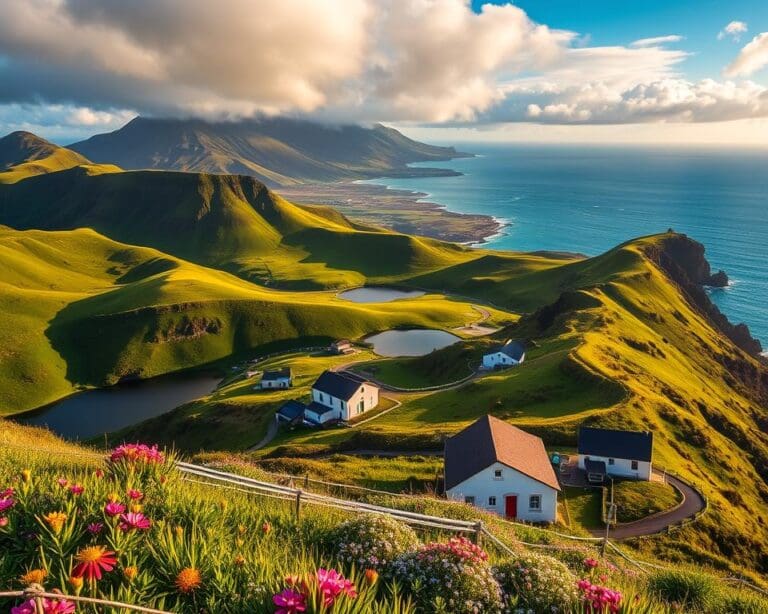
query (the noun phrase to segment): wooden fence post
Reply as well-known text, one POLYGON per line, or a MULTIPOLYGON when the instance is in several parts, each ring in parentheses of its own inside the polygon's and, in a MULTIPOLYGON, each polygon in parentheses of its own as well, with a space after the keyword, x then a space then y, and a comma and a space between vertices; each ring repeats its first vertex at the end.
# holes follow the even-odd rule
POLYGON ((477 520, 473 532, 473 538, 472 540, 475 545, 482 546, 482 541, 483 523, 481 520, 477 520))
POLYGON ((304 487, 305 489, 309 489, 309 474, 306 474, 305 476, 304 483, 304 487))
POLYGON ((302 492, 299 488, 296 493, 296 498, 295 511, 296 521, 300 521, 301 507, 301 498, 302 492))

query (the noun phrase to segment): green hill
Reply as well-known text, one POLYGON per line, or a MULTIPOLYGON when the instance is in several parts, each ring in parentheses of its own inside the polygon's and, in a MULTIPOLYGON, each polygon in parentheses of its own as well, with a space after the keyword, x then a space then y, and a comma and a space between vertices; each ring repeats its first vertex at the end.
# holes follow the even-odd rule
POLYGON ((68 147, 97 162, 112 163, 128 169, 155 169, 250 175, 270 184, 286 185, 306 181, 332 181, 385 175, 422 173, 431 171, 408 169, 406 164, 418 161, 441 161, 462 155, 453 148, 432 146, 409 139, 396 130, 379 125, 369 128, 353 125, 329 125, 285 118, 271 118, 214 123, 201 120, 157 119, 137 117, 122 128, 112 133, 97 135, 68 147))
POLYGON ((18 131, 0 138, 0 184, 7 183, 14 183, 20 180, 31 176, 48 173, 71 168, 79 165, 91 163, 85 157, 74 151, 56 145, 28 132, 18 131))
POLYGON ((116 240, 151 247, 201 264, 219 267, 261 284, 303 289, 350 286, 370 281, 395 281, 477 257, 476 252, 456 245, 360 226, 327 207, 295 206, 276 195, 252 177, 159 171, 115 172, 114 167, 84 166, 30 178, 12 185, 0 186, 0 223, 16 228, 58 230, 90 227, 116 240))

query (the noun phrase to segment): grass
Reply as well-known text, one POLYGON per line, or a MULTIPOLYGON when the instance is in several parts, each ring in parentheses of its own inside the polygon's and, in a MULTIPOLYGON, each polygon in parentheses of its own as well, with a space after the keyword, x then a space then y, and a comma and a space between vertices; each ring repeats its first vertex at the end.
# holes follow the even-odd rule
POLYGON ((667 510, 677 505, 681 500, 681 494, 669 484, 657 482, 633 481, 616 481, 614 487, 614 501, 617 507, 617 522, 631 522, 653 514, 667 510))
POLYGON ((568 512, 571 522, 572 528, 576 530, 582 529, 587 530, 594 529, 604 526, 601 519, 602 497, 602 490, 597 488, 564 487, 561 496, 565 499, 568 508, 568 512))

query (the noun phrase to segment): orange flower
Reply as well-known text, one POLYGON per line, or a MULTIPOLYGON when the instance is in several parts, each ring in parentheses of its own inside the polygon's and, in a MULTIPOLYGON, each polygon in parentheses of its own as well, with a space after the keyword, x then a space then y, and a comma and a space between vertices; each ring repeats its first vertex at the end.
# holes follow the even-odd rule
POLYGON ((47 523, 53 533, 57 535, 61 532, 63 526, 67 519, 67 515, 62 512, 51 512, 43 516, 43 520, 47 523))
POLYGON ((174 527, 174 531, 176 535, 179 539, 183 537, 184 533, 184 528, 181 526, 179 526, 178 525, 174 527))
POLYGON ((47 575, 47 571, 43 569, 32 569, 20 577, 21 583, 27 586, 33 584, 42 584, 47 575))
POLYGON ((134 580, 138 574, 138 570, 136 566, 131 566, 124 568, 123 573, 124 577, 130 582, 134 580))
POLYGON ((244 540, 240 538, 237 538, 235 541, 237 546, 241 548, 244 544, 244 540))
POLYGON ((117 562, 114 552, 108 550, 103 546, 92 546, 81 549, 74 558, 78 561, 71 575, 81 577, 85 576, 90 581, 102 579, 102 571, 109 572, 113 570, 117 562))
POLYGON ((242 535, 246 533, 247 529, 245 526, 245 525, 240 524, 239 526, 238 524, 238 533, 242 535))
POLYGON ((29 469, 23 469, 21 473, 22 481, 28 484, 31 480, 31 470, 29 469))
POLYGON ((75 593, 79 595, 79 593, 82 588, 84 582, 82 577, 75 576, 71 576, 68 580, 69 584, 75 592, 75 593))
POLYGON ((370 585, 374 585, 377 581, 379 576, 378 572, 374 569, 365 569, 365 578, 366 582, 370 585))
POLYGON ((202 583, 200 571, 193 567, 188 567, 181 570, 177 576, 175 581, 175 585, 179 592, 186 593, 191 593, 200 587, 202 583))
POLYGON ((245 559, 241 554, 240 556, 239 554, 235 557, 234 562, 236 566, 241 567, 245 565, 245 559))
POLYGON ((117 493, 111 492, 113 493, 108 494, 107 498, 108 502, 114 503, 118 501, 120 497, 117 493))
POLYGON ((262 531, 264 534, 268 534, 271 530, 272 528, 271 524, 269 522, 265 521, 262 525, 262 531))
POLYGON ((130 505, 130 511, 133 513, 138 513, 142 512, 143 508, 144 507, 140 504, 136 503, 130 505))

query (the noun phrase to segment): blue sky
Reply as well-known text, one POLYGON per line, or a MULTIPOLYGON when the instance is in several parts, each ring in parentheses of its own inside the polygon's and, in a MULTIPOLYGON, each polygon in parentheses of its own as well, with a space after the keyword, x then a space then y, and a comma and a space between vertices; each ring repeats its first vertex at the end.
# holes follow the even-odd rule
POLYGON ((63 143, 118 128, 136 115, 231 120, 263 114, 284 114, 331 122, 385 122, 420 138, 532 141, 722 143, 753 145, 768 144, 768 0, 612 0, 520 0, 516 3, 455 0, 220 0, 1 0, 0 15, 0 133, 24 128, 63 143))

